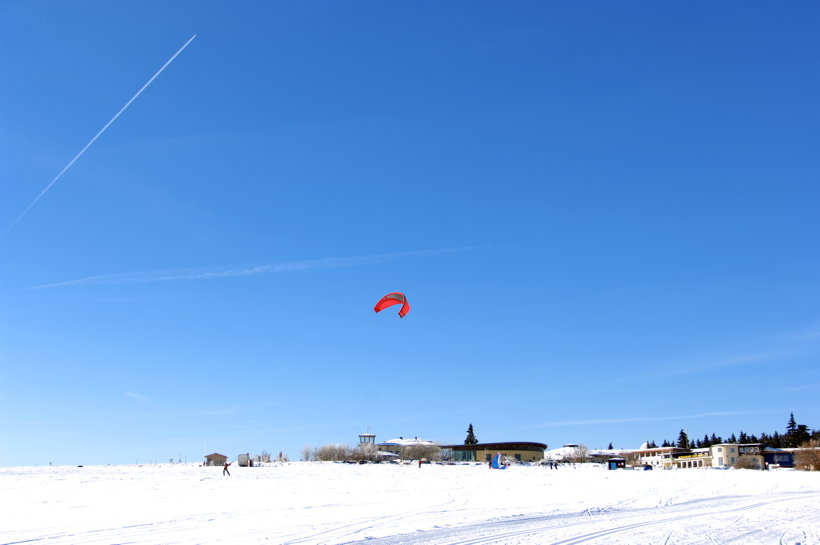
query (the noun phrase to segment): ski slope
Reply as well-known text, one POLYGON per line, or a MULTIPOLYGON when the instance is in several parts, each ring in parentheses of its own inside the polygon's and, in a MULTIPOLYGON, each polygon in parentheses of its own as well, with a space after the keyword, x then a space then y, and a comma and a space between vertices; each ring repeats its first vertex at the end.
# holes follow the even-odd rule
POLYGON ((711 543, 820 545, 820 473, 785 471, 760 472, 743 470, 609 471, 596 466, 554 469, 535 466, 514 466, 505 471, 489 470, 485 464, 469 466, 305 463, 248 468, 231 466, 231 477, 222 476, 222 467, 201 467, 194 464, 75 467, 0 468, 0 544, 70 544, 157 543, 190 544, 219 543, 330 544, 366 542, 370 545, 403 544, 447 544, 472 545, 498 543, 566 545, 588 543, 626 544, 651 543, 670 545, 711 543))

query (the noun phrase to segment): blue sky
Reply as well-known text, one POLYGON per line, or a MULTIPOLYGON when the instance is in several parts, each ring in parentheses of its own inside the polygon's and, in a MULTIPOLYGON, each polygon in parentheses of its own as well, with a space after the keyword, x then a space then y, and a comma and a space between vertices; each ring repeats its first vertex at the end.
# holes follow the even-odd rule
POLYGON ((0 465, 126 463, 279 450, 298 460, 303 446, 356 442, 359 432, 461 443, 471 422, 480 441, 516 440, 626 447, 678 436, 783 431, 792 410, 798 422, 820 428, 820 288, 818 150, 820 142, 820 9, 816 3, 713 3, 699 6, 633 2, 415 2, 131 2, 6 0, 0 4, 0 190, 0 465), (40 193, 194 34, 195 38, 38 200, 40 193), (405 291, 413 307, 406 319, 371 307, 390 291, 405 291))

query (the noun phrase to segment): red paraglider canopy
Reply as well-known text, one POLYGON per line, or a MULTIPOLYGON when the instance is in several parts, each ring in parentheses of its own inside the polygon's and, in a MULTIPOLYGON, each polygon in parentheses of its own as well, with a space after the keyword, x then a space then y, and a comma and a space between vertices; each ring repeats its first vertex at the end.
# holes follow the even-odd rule
POLYGON ((375 306, 373 310, 377 313, 386 308, 398 304, 403 304, 398 314, 402 318, 408 314, 410 310, 410 305, 405 295, 400 292, 394 292, 388 294, 381 298, 375 306))

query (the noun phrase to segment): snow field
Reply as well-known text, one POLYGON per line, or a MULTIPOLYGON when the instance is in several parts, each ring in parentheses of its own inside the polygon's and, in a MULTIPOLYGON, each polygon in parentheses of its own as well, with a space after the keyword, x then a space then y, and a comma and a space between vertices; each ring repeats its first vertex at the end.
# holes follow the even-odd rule
POLYGON ((820 544, 820 474, 789 471, 684 470, 674 471, 609 471, 596 466, 552 470, 535 466, 514 466, 505 471, 489 470, 485 464, 471 466, 298 463, 243 469, 232 464, 230 477, 222 477, 222 467, 203 467, 193 464, 122 466, 0 468, 0 544, 37 543, 60 544, 163 543, 186 544, 221 543, 336 544, 367 540, 369 544, 406 543, 468 544, 491 543, 625 543, 761 543, 820 544))

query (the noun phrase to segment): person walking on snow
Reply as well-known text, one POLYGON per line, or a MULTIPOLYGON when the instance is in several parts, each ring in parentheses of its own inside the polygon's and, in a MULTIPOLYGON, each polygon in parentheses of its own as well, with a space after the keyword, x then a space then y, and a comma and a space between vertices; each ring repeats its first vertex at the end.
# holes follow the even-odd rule
POLYGON ((228 468, 230 464, 231 463, 225 462, 224 466, 223 467, 223 476, 228 475, 226 476, 230 476, 230 474, 228 468))

